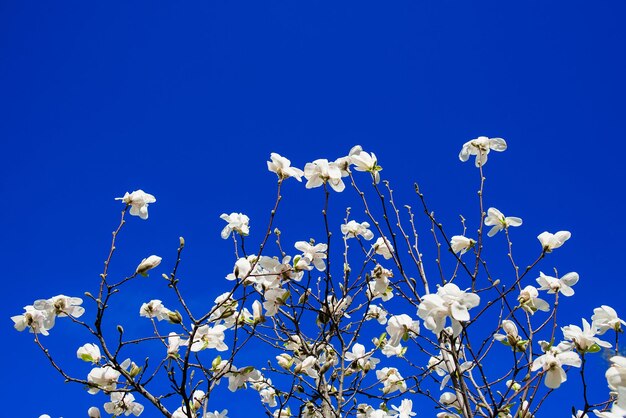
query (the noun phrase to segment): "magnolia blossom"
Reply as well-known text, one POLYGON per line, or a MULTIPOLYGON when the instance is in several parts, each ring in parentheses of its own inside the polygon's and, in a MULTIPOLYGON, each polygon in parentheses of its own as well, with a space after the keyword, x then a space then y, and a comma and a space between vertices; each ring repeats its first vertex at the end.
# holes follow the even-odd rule
POLYGON ((96 407, 90 407, 88 410, 88 417, 91 418, 101 418, 100 410, 96 407))
MULTIPOLYGON (((455 362, 447 350, 441 350, 439 355, 431 357, 428 362, 428 369, 435 372, 438 376, 442 377, 440 385, 440 389, 443 389, 450 379, 452 375, 457 373, 457 367, 455 362)), ((459 369, 461 374, 469 370, 473 367, 473 363, 471 361, 467 361, 460 364, 460 368, 459 369)))
POLYGON ((369 230, 370 224, 366 222, 359 223, 351 219, 347 224, 341 224, 341 230, 342 234, 346 236, 346 238, 356 238, 359 234, 366 240, 371 240, 374 236, 373 231, 369 230))
POLYGON ((45 336, 49 335, 48 331, 54 324, 54 318, 39 310, 34 308, 32 305, 24 306, 25 312, 20 315, 12 316, 11 319, 14 323, 14 328, 19 331, 22 331, 28 327, 31 333, 40 333, 45 336))
POLYGON ((386 239, 380 236, 373 245, 372 247, 375 253, 379 255, 383 256, 384 259, 391 259, 393 256, 394 249, 390 242, 386 239))
POLYGON ((404 379, 395 367, 386 367, 376 371, 376 376, 379 381, 383 384, 383 393, 386 394, 392 393, 396 391, 403 393, 407 390, 407 385, 404 379))
POLYGON ((383 307, 376 305, 369 305, 367 314, 366 315, 365 320, 375 319, 382 325, 386 324, 387 320, 387 312, 383 307))
POLYGON ((567 376, 563 368, 564 365, 576 367, 580 367, 582 363, 580 358, 576 352, 571 351, 567 351, 566 346, 559 344, 558 346, 548 348, 543 355, 535 359, 532 364, 531 371, 536 371, 542 368, 545 373, 545 385, 549 388, 554 389, 558 388, 561 384, 567 380, 567 376))
POLYGON ((571 233, 568 231, 559 231, 553 234, 546 231, 537 236, 541 244, 544 251, 548 253, 555 249, 560 247, 571 237, 571 233))
POLYGON ((386 332, 390 335, 389 345, 395 346, 399 344, 400 340, 407 340, 412 334, 416 335, 419 334, 419 322, 414 320, 408 315, 402 314, 400 315, 395 315, 390 317, 387 323, 386 332))
POLYGON ((229 215, 224 212, 220 217, 221 219, 227 222, 227 224, 221 232, 221 236, 223 239, 227 239, 233 231, 243 236, 249 235, 249 217, 244 214, 234 212, 229 215))
MULTIPOLYGON (((210 327, 207 325, 203 325, 198 327, 193 338, 190 348, 192 352, 200 351, 206 349, 215 349, 218 351, 226 351, 228 348, 224 342, 225 336, 224 332, 227 328, 222 325, 217 325, 210 327)), ((180 345, 188 345, 190 341, 186 341, 180 345)))
POLYGON ((411 400, 407 399, 403 399, 400 406, 398 407, 394 405, 392 405, 392 409, 393 409, 399 413, 396 414, 391 416, 395 418, 408 418, 416 415, 416 413, 412 412, 412 410, 413 404, 411 400))
POLYGON ((156 198, 152 195, 147 193, 145 193, 142 189, 134 191, 131 193, 126 192, 124 196, 120 198, 115 198, 115 200, 120 200, 127 204, 131 206, 130 214, 134 216, 138 216, 145 221, 148 217, 148 205, 156 202, 156 198))
POLYGON ((536 279, 537 283, 541 286, 538 290, 546 290, 550 293, 555 293, 559 292, 565 296, 571 296, 574 294, 574 290, 570 287, 578 282, 579 278, 578 273, 574 272, 568 273, 561 278, 560 279, 553 277, 545 275, 540 271, 540 277, 536 279))
POLYGON ((487 234, 490 238, 501 230, 506 229, 510 226, 516 227, 522 225, 522 219, 517 217, 506 217, 497 209, 493 207, 489 208, 487 213, 488 215, 485 219, 484 224, 487 226, 492 226, 491 230, 487 234))
POLYGON ((525 350, 527 341, 524 341, 520 338, 516 324, 510 320, 503 320, 501 326, 501 327, 505 334, 495 334, 494 339, 503 343, 503 344, 511 346, 515 350, 525 350))
POLYGON ((81 305, 83 301, 81 298, 75 297, 70 297, 63 295, 58 295, 46 300, 38 300, 33 303, 34 308, 45 312, 53 318, 56 316, 60 317, 71 316, 77 318, 84 314, 85 310, 81 305))
POLYGON ((305 165, 304 172, 304 177, 308 180, 305 186, 308 189, 319 187, 326 183, 328 183, 332 189, 337 192, 341 192, 345 189, 345 185, 342 179, 342 172, 338 165, 334 162, 329 163, 327 159, 319 159, 305 165))
POLYGON ((294 371, 296 373, 300 373, 305 374, 312 378, 317 379, 319 378, 319 374, 316 368, 319 360, 314 356, 308 356, 299 363, 297 359, 297 363, 294 371))
POLYGON ((87 362, 98 363, 102 356, 99 347, 95 344, 87 343, 77 349, 77 358, 87 362))
POLYGON ((610 411, 605 411, 593 410, 593 411, 596 416, 596 417, 603 418, 622 418, 626 417, 626 409, 621 408, 616 402, 612 407, 610 411))
POLYGON ((617 390, 619 388, 626 388, 626 357, 622 356, 614 356, 610 358, 611 363, 611 367, 608 368, 605 374, 609 387, 613 390, 617 390))
POLYGON ((170 358, 178 358, 179 356, 178 352, 182 342, 180 337, 177 333, 173 332, 170 332, 168 336, 168 340, 167 357, 170 358))
POLYGON ((271 153, 270 155, 271 161, 267 161, 267 166, 269 171, 276 173, 279 179, 282 180, 286 179, 290 177, 294 177, 297 181, 301 182, 304 172, 297 168, 290 166, 291 162, 288 158, 283 157, 276 153, 271 153))
POLYGON ((117 416, 119 416, 123 414, 127 416, 131 414, 138 416, 144 411, 144 406, 134 401, 135 399, 132 393, 122 392, 113 392, 111 395, 111 401, 104 404, 104 408, 107 413, 117 416))
POLYGON ((213 412, 208 412, 202 417, 205 418, 228 418, 227 413, 228 415, 228 411, 229 410, 225 409, 220 412, 217 411, 217 410, 213 412))
POLYGON ((599 347, 610 348, 611 344, 596 337, 596 329, 589 324, 586 319, 582 318, 583 329, 575 325, 569 325, 561 328, 565 339, 572 341, 579 352, 586 352, 594 349, 594 346, 599 351, 599 347))
POLYGON ((463 236, 456 235, 451 238, 450 243, 451 248, 454 253, 459 253, 462 255, 474 246, 477 243, 474 240, 463 236))
POLYGON ((328 245, 324 243, 320 243, 315 245, 311 245, 310 243, 303 241, 299 241, 294 244, 296 249, 303 252, 303 257, 307 258, 314 265, 316 269, 320 271, 324 271, 326 267, 324 261, 327 257, 326 252, 328 248, 328 245))
POLYGON ((499 152, 505 151, 507 147, 505 140, 501 138, 489 138, 485 136, 481 136, 465 143, 459 155, 459 159, 463 162, 467 161, 471 155, 476 155, 475 163, 476 167, 484 166, 488 158, 488 153, 492 150, 499 152))
MULTIPOLYGON (((121 373, 108 364, 103 367, 97 367, 92 369, 89 373, 87 379, 90 385, 88 392, 91 394, 97 394, 100 390, 113 391, 117 386, 119 376, 120 377, 121 373)), ((126 369, 131 363, 130 359, 126 359, 121 365, 122 368, 126 369)))
POLYGON ((169 319, 169 315, 171 311, 164 306, 160 300, 152 300, 147 303, 143 303, 140 309, 140 317, 155 318, 159 320, 169 319))
POLYGON ((366 353, 365 348, 362 344, 357 343, 353 345, 351 352, 346 352, 344 357, 346 361, 353 362, 357 365, 358 369, 365 371, 374 369, 380 360, 376 358, 371 357, 373 353, 366 353))
POLYGON ((538 310, 546 312, 550 310, 549 304, 544 300, 538 297, 539 294, 537 288, 529 285, 522 289, 518 297, 518 301, 523 309, 530 314, 534 314, 538 310))
POLYGON ((616 311, 611 307, 606 305, 602 305, 601 307, 594 309, 594 314, 591 318, 592 320, 593 326, 597 328, 597 333, 600 335, 604 334, 607 330, 612 329, 618 332, 622 331, 621 330, 621 325, 626 325, 626 321, 618 318, 616 311))
POLYGON ((143 276, 147 276, 147 272, 152 269, 156 267, 161 263, 162 259, 160 256, 152 255, 143 259, 138 266, 136 270, 136 274, 140 274, 143 276))
POLYGON ((276 288, 267 290, 264 295, 265 299, 263 305, 266 310, 266 316, 272 317, 277 313, 280 306, 284 305, 287 298, 288 298, 289 294, 288 290, 284 289, 280 289, 276 288))
POLYGON ((362 151, 354 154, 350 157, 352 163, 354 164, 357 171, 366 172, 370 172, 372 175, 375 183, 378 184, 380 181, 380 177, 379 172, 383 169, 377 163, 376 157, 374 153, 369 153, 362 151))
POLYGON ((454 283, 449 283, 439 288, 436 294, 428 294, 423 296, 417 312, 418 316, 424 321, 424 326, 438 335, 444 329, 446 318, 449 317, 452 323, 453 335, 459 335, 462 328, 460 322, 465 322, 470 320, 469 309, 477 306, 480 302, 480 297, 476 294, 463 291, 454 283))

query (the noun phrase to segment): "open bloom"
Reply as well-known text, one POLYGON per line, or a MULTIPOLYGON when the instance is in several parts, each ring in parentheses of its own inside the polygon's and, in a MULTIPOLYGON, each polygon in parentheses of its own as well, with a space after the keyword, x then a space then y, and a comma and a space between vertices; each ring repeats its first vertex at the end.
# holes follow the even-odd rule
POLYGON ((120 200, 127 204, 131 206, 130 214, 134 216, 138 216, 142 219, 146 220, 148 217, 148 204, 156 202, 156 198, 152 195, 147 193, 140 189, 131 193, 126 192, 124 196, 120 198, 115 198, 115 200, 120 200))
POLYGON ((341 225, 341 231, 347 238, 351 238, 356 237, 360 235, 366 240, 371 240, 374 236, 373 231, 369 230, 370 224, 367 222, 358 223, 352 220, 345 224, 341 225))
POLYGON ((559 231, 554 234, 545 231, 537 237, 541 244, 544 251, 548 253, 555 249, 560 247, 571 237, 571 233, 568 231, 559 231))
POLYGON ((267 166, 269 171, 276 173, 280 180, 285 179, 290 177, 294 177, 297 181, 302 182, 301 178, 305 173, 301 170, 291 166, 291 162, 288 158, 283 157, 276 153, 271 153, 270 155, 271 161, 267 161, 267 166))
POLYGON ((307 258, 314 265, 317 270, 322 271, 326 268, 324 260, 327 258, 326 252, 328 248, 328 245, 324 243, 320 243, 315 245, 311 245, 310 243, 303 241, 299 241, 294 244, 296 249, 303 252, 303 257, 307 258))
POLYGON ((390 259, 394 256, 392 254, 394 249, 390 242, 386 238, 379 237, 372 247, 375 253, 381 255, 386 259, 390 259))
POLYGON ((159 320, 169 319, 170 310, 165 307, 160 300, 152 300, 147 303, 143 303, 140 309, 140 317, 155 318, 159 320))
POLYGON ((138 416, 143 412, 144 406, 134 401, 135 399, 132 393, 114 392, 111 395, 111 401, 104 404, 104 408, 106 412, 115 416, 119 416, 123 414, 127 416, 131 414, 138 416))
POLYGON ((413 405, 412 400, 407 399, 403 399, 399 407, 392 405, 392 409, 396 410, 398 414, 390 415, 396 418, 408 418, 417 415, 412 410, 413 405))
POLYGON ((523 309, 527 312, 533 314, 538 310, 546 312, 550 310, 549 304, 544 300, 538 297, 539 294, 537 288, 529 285, 522 289, 518 297, 518 301, 523 309))
POLYGON ((241 213, 236 213, 234 212, 229 215, 224 212, 220 217, 221 219, 227 222, 227 224, 221 232, 221 236, 223 239, 227 239, 233 231, 243 236, 247 236, 249 233, 249 217, 241 213))
POLYGON ((507 145, 504 139, 500 138, 489 138, 484 136, 480 136, 465 143, 459 155, 459 159, 463 162, 467 161, 471 155, 476 155, 475 163, 476 167, 483 166, 487 162, 488 154, 491 150, 501 152, 507 149, 507 145))
POLYGON ((368 371, 375 368, 376 364, 379 364, 379 359, 371 357, 372 353, 366 353, 365 348, 362 344, 357 343, 353 345, 351 352, 346 352, 345 357, 345 361, 353 362, 359 370, 368 371))
POLYGON ((28 327, 31 333, 40 333, 45 336, 49 335, 48 331, 54 324, 54 316, 52 316, 43 311, 36 309, 31 305, 29 305, 24 307, 25 311, 23 314, 11 317, 11 319, 14 323, 15 330, 22 331, 28 327))
POLYGON ((379 172, 383 169, 377 164, 377 159, 374 153, 369 153, 361 151, 350 156, 351 161, 355 166, 355 170, 363 172, 370 172, 372 175, 375 183, 378 184, 380 181, 380 177, 379 172))
POLYGON ((453 332, 454 336, 459 335, 462 329, 460 322, 465 322, 470 320, 469 309, 478 306, 480 302, 480 298, 477 294, 461 290, 455 283, 447 283, 446 285, 439 287, 437 293, 424 295, 418 309, 417 314, 424 322, 425 327, 438 335, 444 328, 447 316, 451 319, 453 332))
POLYGON ((389 344, 393 346, 397 346, 401 339, 406 340, 412 335, 416 335, 419 334, 419 322, 412 319, 409 315, 402 314, 400 315, 395 315, 390 317, 387 324, 386 331, 390 337, 389 344))
POLYGON ((574 272, 568 273, 561 278, 560 279, 553 277, 545 275, 540 271, 540 277, 536 279, 537 283, 541 286, 538 290, 546 290, 550 293, 555 293, 559 292, 565 296, 571 296, 575 293, 571 286, 577 283, 579 279, 578 273, 574 272))
POLYGON ((304 177, 308 180, 305 186, 307 189, 319 187, 326 183, 330 185, 332 189, 337 192, 341 192, 345 189, 345 185, 342 179, 342 172, 338 165, 334 162, 329 162, 325 159, 319 159, 305 165, 304 172, 304 177))
POLYGON ((450 245, 453 252, 462 255, 474 246, 477 243, 474 240, 466 237, 457 235, 452 237, 450 241, 450 245))
POLYGON ((626 321, 623 320, 618 317, 616 311, 611 307, 606 305, 602 305, 601 307, 594 309, 594 315, 591 317, 594 328, 595 326, 598 330, 597 334, 601 335, 604 334, 607 330, 612 329, 618 332, 621 331, 621 324, 626 325, 626 321))
POLYGON ((596 329, 592 326, 583 317, 582 321, 583 325, 582 329, 575 325, 569 325, 561 328, 565 339, 572 341, 575 345, 577 350, 580 352, 586 352, 594 349, 598 352, 599 347, 610 348, 611 344, 596 337, 596 329))
POLYGON ((562 366, 566 365, 576 367, 580 367, 582 363, 578 354, 572 351, 565 351, 561 343, 558 346, 549 348, 543 355, 535 359, 532 364, 531 371, 536 371, 542 368, 545 373, 545 385, 549 388, 554 389, 558 388, 561 384, 567 380, 567 376, 562 366))
POLYGON ((386 367, 376 371, 376 376, 379 381, 383 384, 383 393, 386 394, 392 393, 395 391, 399 391, 403 394, 407 389, 407 385, 404 379, 396 368, 390 367, 386 367))
POLYGON ((487 226, 492 226, 491 230, 487 234, 490 238, 501 230, 506 229, 510 226, 516 227, 522 225, 522 219, 517 217, 506 217, 497 209, 492 207, 488 209, 488 215, 485 219, 484 224, 487 226))
POLYGON ((143 259, 138 266, 136 270, 136 274, 140 274, 143 276, 147 276, 147 272, 152 269, 156 267, 161 263, 162 259, 160 256, 152 255, 143 259))

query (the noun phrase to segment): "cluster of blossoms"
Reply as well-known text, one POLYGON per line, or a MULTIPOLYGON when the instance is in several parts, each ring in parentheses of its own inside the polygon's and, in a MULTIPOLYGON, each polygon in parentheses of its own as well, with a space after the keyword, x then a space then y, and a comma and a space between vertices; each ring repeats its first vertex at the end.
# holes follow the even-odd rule
MULTIPOLYGON (((366 207, 370 222, 345 221, 340 227, 345 247, 342 282, 331 277, 329 243, 317 243, 313 239, 294 242, 292 256, 287 254, 277 239, 280 257, 261 255, 266 241, 255 255, 242 250, 226 279, 233 283, 233 290, 217 296, 207 314, 194 318, 178 293, 182 313, 166 308, 159 298, 141 304, 138 316, 150 319, 164 358, 161 363, 175 392, 185 399, 165 414, 177 418, 227 418, 228 410, 208 412, 210 394, 223 379, 231 392, 249 388, 257 392, 267 415, 276 418, 299 416, 306 418, 326 418, 334 405, 350 405, 358 418, 413 418, 413 400, 399 397, 426 393, 438 406, 437 418, 458 418, 462 416, 496 416, 500 418, 533 418, 532 401, 514 379, 524 367, 527 375, 523 384, 538 390, 542 383, 552 391, 567 381, 567 368, 584 366, 585 356, 613 346, 599 337, 611 330, 619 333, 626 324, 609 305, 596 308, 590 322, 562 327, 563 341, 558 343, 539 341, 542 354, 530 354, 534 336, 515 315, 521 314, 528 322, 538 311, 556 313, 557 303, 550 305, 544 298, 572 297, 579 276, 575 271, 556 278, 540 272, 536 286, 522 284, 515 262, 517 282, 508 288, 491 279, 487 289, 478 287, 483 225, 492 228, 485 234, 491 238, 503 230, 510 247, 509 228, 522 226, 522 218, 506 216, 493 206, 481 215, 478 239, 455 234, 447 243, 459 266, 464 263, 461 257, 469 251, 476 255, 476 272, 471 276, 471 286, 461 287, 461 273, 446 279, 440 265, 441 281, 435 293, 430 293, 417 244, 417 231, 413 246, 401 229, 424 284, 424 295, 416 290, 416 280, 408 276, 400 262, 402 245, 390 225, 387 237, 366 207), (514 372, 508 371, 498 382, 508 381, 497 402, 482 369, 489 349, 493 343, 492 337, 511 349, 516 363, 514 372), (497 330, 488 336, 476 355, 469 336, 471 326, 492 304, 492 300, 477 314, 472 309, 480 306, 482 292, 495 289, 503 301, 497 330), (248 338, 254 337, 278 351, 267 367, 235 366, 235 355, 248 338), (347 243, 357 242, 365 261, 352 283, 347 243), (391 314, 399 305, 385 304, 396 296, 408 302, 429 333, 421 333, 420 321, 405 313, 391 314), (384 332, 366 344, 361 344, 365 322, 375 320, 384 332), (423 368, 405 354, 413 344, 427 360, 423 368), (438 399, 420 386, 428 378, 437 384, 441 393, 438 399), (395 366, 403 360, 420 371, 410 375, 395 366), (164 319, 178 330, 161 334, 158 328, 164 319), (517 306, 509 305, 506 295, 518 288, 517 306), (361 395, 382 400, 378 407, 361 402, 361 395), (285 376, 293 381, 289 392, 278 389, 285 376), (215 350, 216 357, 209 363, 199 357, 215 350), (177 387, 176 374, 184 374, 184 386, 177 387), (293 399, 301 403, 299 410, 291 412, 293 399), (380 236, 369 246, 364 243, 375 239, 371 226, 380 236), (314 314, 316 319, 309 324, 300 323, 314 314), (203 380, 193 378, 196 370, 201 372, 203 380), (483 384, 476 383, 476 373, 482 375, 483 384), (367 390, 375 387, 378 392, 371 397, 367 390), (306 335, 311 328, 318 332, 317 336, 306 335)), ((120 345, 114 355, 106 346, 88 342, 77 349, 76 357, 92 365, 85 382, 89 394, 105 393, 110 399, 102 405, 106 413, 116 416, 141 415, 145 407, 134 399, 138 392, 160 408, 162 404, 138 390, 145 371, 129 359, 117 363, 123 331, 119 325, 120 345)), ((345 177, 352 179, 352 170, 369 173, 377 192, 381 171, 375 154, 354 146, 346 156, 333 160, 317 159, 298 169, 286 158, 272 152, 266 168, 278 176, 279 185, 291 176, 310 189, 324 186, 340 193, 346 189, 345 177)), ((80 317, 84 312, 81 299, 61 295, 26 306, 24 314, 12 317, 16 329, 47 335, 57 316, 80 317)), ((615 354, 606 375, 612 398, 601 411, 588 404, 574 418, 585 418, 591 411, 600 418, 626 418, 626 358, 615 354)), ((459 155, 461 162, 475 156, 475 166, 483 169, 490 151, 503 152, 508 146, 502 138, 479 137, 465 143, 459 155)), ((237 249, 239 237, 250 235, 250 218, 241 212, 220 215, 226 223, 220 234, 223 239, 233 238, 237 249)), ((148 206, 157 199, 139 189, 120 198, 131 215, 148 219, 148 206)), ((541 258, 563 245, 572 235, 567 231, 540 233, 541 258)), ((140 262, 134 274, 121 282, 146 274, 162 262, 162 258, 153 254, 140 262)), ((94 406, 88 410, 89 418, 100 418, 100 410, 94 406)), ((164 279, 178 292, 174 273, 164 279)), ((107 304, 95 299, 100 310, 107 304)))
POLYGON ((55 325, 56 317, 65 317, 78 318, 84 314, 85 310, 81 305, 83 301, 81 298, 60 295, 47 299, 36 300, 32 305, 24 306, 25 313, 11 317, 14 323, 15 330, 22 331, 28 328, 31 333, 40 333, 45 336, 49 335, 49 330, 55 325))

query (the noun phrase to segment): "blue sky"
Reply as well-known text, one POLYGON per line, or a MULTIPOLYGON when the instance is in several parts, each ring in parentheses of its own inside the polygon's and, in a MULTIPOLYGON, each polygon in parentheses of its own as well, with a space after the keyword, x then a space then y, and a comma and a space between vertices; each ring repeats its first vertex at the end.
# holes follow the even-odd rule
MULTIPOLYGON (((270 152, 279 152, 301 167, 311 159, 342 157, 356 143, 376 153, 399 198, 416 206, 411 185, 417 180, 438 214, 453 225, 459 214, 474 211, 476 171, 456 158, 463 142, 480 135, 505 137, 510 149, 492 157, 487 166, 487 192, 503 213, 520 216, 526 224, 516 232, 520 256, 535 254, 536 235, 545 230, 571 229, 573 238, 541 267, 545 271, 580 272, 576 298, 563 305, 564 317, 577 324, 599 304, 609 304, 626 316, 623 268, 624 169, 626 96, 625 5, 620 2, 405 2, 157 2, 102 3, 70 2, 0 2, 0 139, 3 145, 0 186, 5 202, 0 208, 2 231, 0 254, 4 286, 0 315, 5 343, 0 349, 10 381, 2 395, 20 406, 15 416, 79 417, 94 399, 56 377, 27 334, 14 332, 10 318, 34 300, 60 294, 77 295, 95 289, 120 207, 113 199, 139 187, 157 196, 147 223, 133 218, 120 244, 119 275, 149 253, 160 254, 171 263, 180 234, 188 243, 182 273, 198 307, 227 288, 222 277, 232 269, 231 243, 220 240, 221 212, 241 211, 253 218, 253 230, 262 231, 274 197, 275 177, 264 168, 270 152)), ((321 207, 320 193, 306 193, 296 184, 288 184, 281 228, 304 234, 321 207)), ((70 327, 58 326, 47 341, 60 352, 66 343, 69 355, 60 357, 79 375, 89 370, 73 361, 76 346, 70 327)), ((136 288, 146 300, 165 292, 145 285, 136 288)), ((228 406, 234 417, 246 414, 246 406, 228 406)), ((600 372, 594 389, 605 394, 605 383, 600 372)), ((338 214, 350 202, 337 199, 338 214)), ((128 315, 134 315, 138 308, 129 302, 128 315)), ((432 416, 428 408, 419 415, 432 416)))

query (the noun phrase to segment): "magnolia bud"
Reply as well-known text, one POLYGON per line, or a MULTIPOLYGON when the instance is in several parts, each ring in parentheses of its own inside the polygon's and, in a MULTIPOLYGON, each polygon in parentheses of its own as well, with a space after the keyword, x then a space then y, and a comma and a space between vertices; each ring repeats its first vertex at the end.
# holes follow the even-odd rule
POLYGON ((143 259, 137 268, 136 271, 137 274, 141 274, 143 276, 147 276, 147 271, 156 267, 161 263, 162 258, 156 255, 152 255, 147 258, 143 259))
POLYGON ((88 414, 89 418, 101 418, 101 415, 99 409, 96 407, 90 407, 88 410, 88 414))
POLYGON ((178 324, 182 323, 182 318, 181 314, 177 311, 172 311, 168 312, 168 320, 169 322, 174 324, 178 324))

